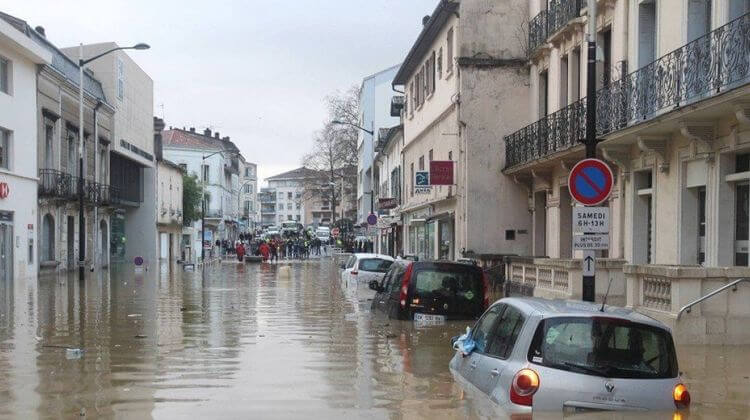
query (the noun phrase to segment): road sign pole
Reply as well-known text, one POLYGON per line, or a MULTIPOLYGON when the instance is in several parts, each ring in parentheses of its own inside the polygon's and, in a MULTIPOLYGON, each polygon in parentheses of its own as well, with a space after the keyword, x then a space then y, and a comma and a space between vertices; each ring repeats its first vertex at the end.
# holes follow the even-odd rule
MULTIPOLYGON (((586 120, 586 139, 585 144, 586 158, 595 158, 597 141, 596 136, 596 0, 588 0, 587 4, 588 14, 588 33, 587 56, 587 97, 586 120)), ((583 275, 582 282, 582 300, 593 302, 595 301, 595 276, 592 272, 590 275, 583 275)))

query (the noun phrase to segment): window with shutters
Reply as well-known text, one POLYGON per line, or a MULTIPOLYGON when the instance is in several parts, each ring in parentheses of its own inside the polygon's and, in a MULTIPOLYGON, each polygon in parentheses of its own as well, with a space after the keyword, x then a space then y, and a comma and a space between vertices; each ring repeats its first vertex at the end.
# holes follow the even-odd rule
POLYGON ((656 3, 652 0, 641 2, 638 7, 638 64, 639 68, 649 64, 655 60, 656 54, 656 3))
POLYGON ((451 74, 453 70, 453 28, 449 28, 447 35, 447 44, 446 71, 447 75, 451 74))
POLYGON ((438 79, 442 79, 442 69, 443 53, 443 49, 444 48, 440 47, 437 56, 437 61, 436 65, 437 75, 438 79))

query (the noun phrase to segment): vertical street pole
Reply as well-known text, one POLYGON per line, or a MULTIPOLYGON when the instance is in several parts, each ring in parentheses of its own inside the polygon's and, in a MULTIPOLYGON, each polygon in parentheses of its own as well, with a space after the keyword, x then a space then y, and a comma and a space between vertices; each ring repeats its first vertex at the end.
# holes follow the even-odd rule
POLYGON ((79 257, 78 261, 79 267, 79 280, 84 280, 85 243, 85 235, 84 228, 85 224, 84 213, 84 190, 83 167, 84 139, 83 92, 84 88, 83 83, 83 44, 79 44, 79 140, 78 154, 79 156, 78 182, 79 208, 79 257))
MULTIPOLYGON (((588 11, 587 75, 586 137, 585 144, 586 158, 595 158, 597 141, 596 136, 596 31, 596 0, 588 0, 587 7, 588 11)), ((582 281, 582 301, 595 302, 595 276, 583 276, 582 281)))

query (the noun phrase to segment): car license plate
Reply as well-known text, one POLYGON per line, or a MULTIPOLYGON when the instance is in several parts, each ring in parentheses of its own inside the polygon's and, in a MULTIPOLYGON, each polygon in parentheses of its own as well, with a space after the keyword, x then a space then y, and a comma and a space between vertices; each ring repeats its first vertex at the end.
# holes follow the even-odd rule
POLYGON ((418 313, 414 313, 414 321, 421 324, 426 325, 443 325, 445 322, 445 316, 441 315, 424 314, 418 313))

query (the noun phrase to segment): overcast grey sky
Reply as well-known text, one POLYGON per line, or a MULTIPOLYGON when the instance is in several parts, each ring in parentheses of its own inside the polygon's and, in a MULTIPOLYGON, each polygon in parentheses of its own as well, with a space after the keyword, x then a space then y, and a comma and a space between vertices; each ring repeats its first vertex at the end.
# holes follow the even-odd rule
POLYGON ((0 0, 0 10, 25 20, 32 26, 43 25, 49 39, 59 47, 108 41, 124 45, 147 41, 152 50, 128 52, 154 80, 154 113, 165 117, 167 125, 203 128, 209 126, 235 142, 248 160, 258 163, 261 179, 298 166, 302 155, 308 150, 314 131, 320 128, 325 114, 323 99, 328 94, 360 83, 363 77, 398 63, 403 59, 420 31, 422 17, 432 11, 439 0, 200 0, 0 0))

